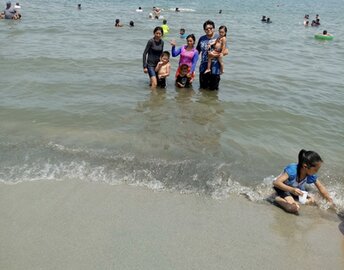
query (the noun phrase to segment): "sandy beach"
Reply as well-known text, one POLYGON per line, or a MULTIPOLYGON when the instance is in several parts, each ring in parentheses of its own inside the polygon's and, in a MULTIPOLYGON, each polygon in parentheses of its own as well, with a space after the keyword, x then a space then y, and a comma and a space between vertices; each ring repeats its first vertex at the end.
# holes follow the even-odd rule
POLYGON ((341 232, 341 220, 333 213, 313 207, 307 207, 297 216, 284 213, 282 210, 267 203, 253 203, 242 197, 235 196, 224 200, 217 200, 203 196, 165 192, 156 192, 139 187, 75 181, 38 181, 10 185, 0 184, 0 269, 344 269, 344 238, 341 232))

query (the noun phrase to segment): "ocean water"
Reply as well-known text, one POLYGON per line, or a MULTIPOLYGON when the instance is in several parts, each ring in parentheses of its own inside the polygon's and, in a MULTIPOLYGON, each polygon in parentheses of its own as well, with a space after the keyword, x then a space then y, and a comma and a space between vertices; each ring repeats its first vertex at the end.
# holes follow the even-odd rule
POLYGON ((297 161, 297 155, 301 148, 317 151, 325 161, 319 175, 339 207, 343 208, 344 198, 343 168, 344 152, 344 47, 343 43, 344 29, 340 24, 344 2, 340 0, 287 1, 203 1, 131 1, 125 4, 119 0, 79 1, 46 1, 21 1, 23 17, 21 21, 0 20, 0 181, 9 184, 39 180, 52 181, 78 179, 89 181, 145 186, 152 189, 194 193, 224 199, 232 194, 242 194, 254 201, 262 201, 272 193, 271 184, 273 177, 278 175, 286 164, 297 161), (205 19, 212 19, 217 26, 227 24, 230 55, 225 58, 225 69, 218 92, 199 91, 198 76, 191 90, 177 90, 172 82, 179 58, 171 58, 172 70, 166 90, 150 91, 148 76, 142 71, 142 53, 154 27, 162 24, 161 20, 149 20, 148 14, 153 6, 160 6, 171 30, 165 41, 165 49, 170 50, 169 40, 176 39, 179 46, 186 42, 178 38, 179 28, 184 27, 187 33, 195 33, 197 40, 203 33, 202 26, 205 19), (303 15, 309 13, 311 20, 318 12, 322 24, 319 28, 303 26, 303 15), (331 41, 316 41, 313 35, 326 29, 336 37, 331 41), (126 25, 118 30, 112 27, 117 17, 126 25), (273 24, 261 24, 261 15, 270 17, 273 24), (128 28, 129 20, 135 21, 135 27, 128 28), (144 9, 143 13, 135 12, 139 5, 144 9), (76 8, 78 3, 82 3, 82 11, 76 8), (173 12, 179 6, 180 13, 173 12))

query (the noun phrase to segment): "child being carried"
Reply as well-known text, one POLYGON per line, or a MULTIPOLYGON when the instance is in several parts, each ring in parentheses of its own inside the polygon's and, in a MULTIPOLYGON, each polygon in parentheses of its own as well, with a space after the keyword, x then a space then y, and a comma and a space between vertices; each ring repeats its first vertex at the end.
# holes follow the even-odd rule
POLYGON ((219 36, 215 41, 215 42, 209 44, 208 59, 208 63, 207 68, 204 73, 207 73, 211 71, 211 63, 214 58, 217 58, 219 62, 220 66, 220 69, 221 75, 224 71, 224 64, 222 58, 223 56, 228 54, 228 50, 226 46, 226 39, 227 27, 225 26, 220 26, 219 29, 219 36))

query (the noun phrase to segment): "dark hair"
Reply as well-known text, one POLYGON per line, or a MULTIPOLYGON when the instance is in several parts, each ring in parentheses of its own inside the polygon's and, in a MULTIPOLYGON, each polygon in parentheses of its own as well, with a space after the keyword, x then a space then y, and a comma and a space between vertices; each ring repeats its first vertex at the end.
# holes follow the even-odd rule
POLYGON ((130 21, 129 24, 130 26, 134 26, 134 22, 132 21, 130 21))
POLYGON ((323 161, 320 156, 320 155, 313 151, 307 151, 303 149, 299 152, 298 156, 298 160, 297 171, 298 176, 300 175, 300 171, 303 164, 307 164, 307 168, 315 167, 317 165, 314 163, 322 162, 324 162, 323 161))
POLYGON ((327 30, 324 30, 323 33, 323 35, 327 35, 327 30))
POLYGON ((119 24, 120 20, 118 19, 115 20, 115 25, 117 26, 119 24))
POLYGON ((184 28, 180 28, 180 32, 181 31, 185 33, 185 29, 184 28))
POLYGON ((160 31, 162 34, 163 36, 164 32, 162 28, 163 27, 158 26, 154 28, 153 32, 154 34, 158 31, 160 31))
POLYGON ((225 33, 225 37, 227 32, 227 27, 223 25, 221 26, 220 26, 218 30, 224 29, 225 33))
POLYGON ((194 42, 196 42, 196 38, 195 38, 194 34, 189 34, 186 38, 186 40, 190 38, 192 38, 194 42))
POLYGON ((163 24, 166 24, 167 22, 167 20, 165 18, 163 21, 163 24))
POLYGON ((203 29, 205 30, 207 25, 211 25, 214 29, 215 27, 215 25, 213 21, 209 20, 205 21, 203 25, 203 29))
POLYGON ((168 56, 166 57, 170 58, 170 52, 168 51, 162 51, 164 52, 160 55, 163 56, 168 56))

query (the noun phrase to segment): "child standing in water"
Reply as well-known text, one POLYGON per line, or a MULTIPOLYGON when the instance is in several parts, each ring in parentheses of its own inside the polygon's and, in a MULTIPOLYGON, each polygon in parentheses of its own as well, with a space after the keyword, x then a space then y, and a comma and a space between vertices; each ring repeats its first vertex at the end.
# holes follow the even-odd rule
POLYGON ((214 58, 218 58, 218 60, 220 64, 220 69, 221 75, 224 71, 224 64, 222 59, 223 55, 224 55, 228 54, 228 50, 226 46, 227 41, 226 39, 227 27, 225 26, 220 26, 219 29, 219 36, 215 41, 213 44, 209 44, 208 59, 208 63, 207 68, 204 73, 212 72, 211 71, 211 63, 214 58))
POLYGON ((191 86, 191 77, 189 73, 189 69, 190 69, 188 65, 186 64, 182 64, 181 66, 180 64, 178 75, 176 75, 176 80, 175 82, 177 87, 180 88, 187 88, 191 86))
MULTIPOLYGON (((315 152, 302 149, 298 155, 298 163, 292 163, 286 166, 281 174, 273 181, 274 188, 277 192, 277 196, 274 201, 286 211, 292 213, 298 213, 300 207, 297 201, 299 197, 297 196, 302 196, 305 189, 305 184, 315 184, 321 195, 334 207, 333 201, 328 192, 321 182, 317 178, 316 174, 320 168, 323 162, 320 156, 315 152)), ((311 204, 315 202, 313 197, 308 195, 307 198, 306 204, 311 204)))
POLYGON ((159 61, 155 69, 158 75, 158 81, 157 85, 163 88, 167 87, 166 86, 166 76, 167 78, 170 74, 170 65, 169 61, 170 57, 170 53, 168 51, 164 51, 161 56, 160 59, 160 63, 159 61))

